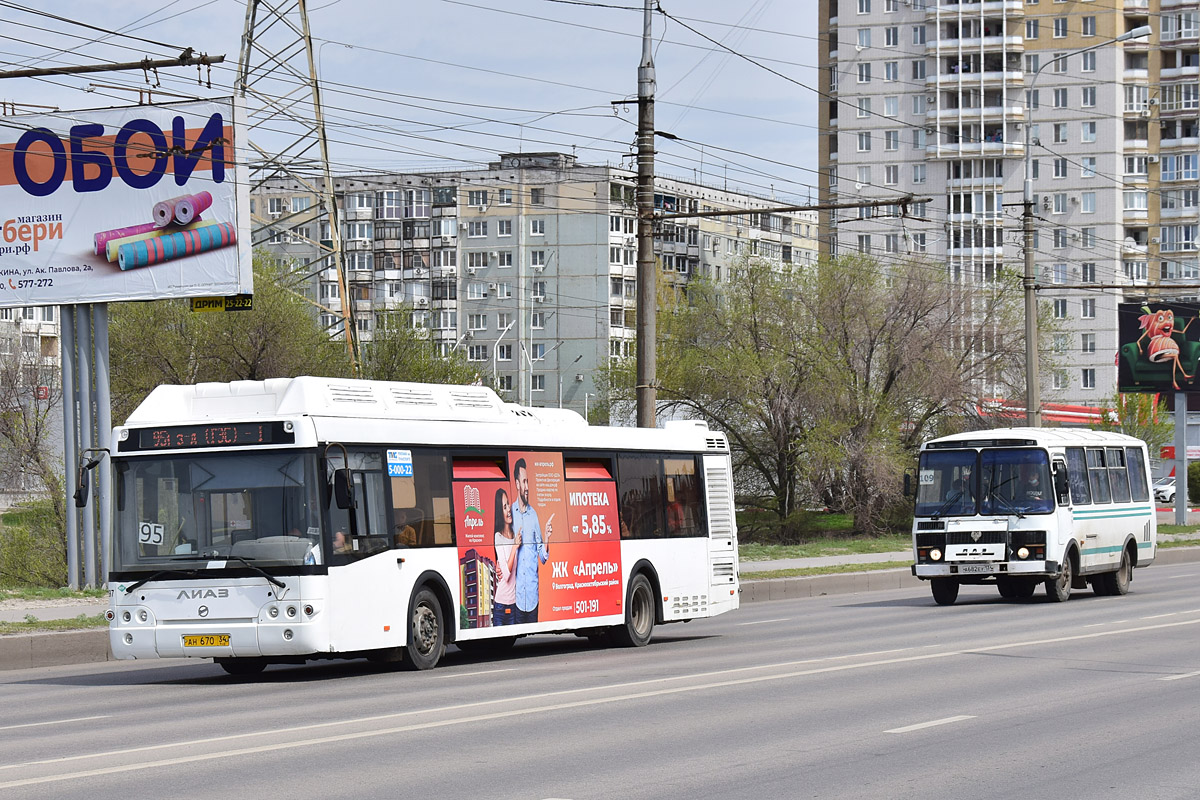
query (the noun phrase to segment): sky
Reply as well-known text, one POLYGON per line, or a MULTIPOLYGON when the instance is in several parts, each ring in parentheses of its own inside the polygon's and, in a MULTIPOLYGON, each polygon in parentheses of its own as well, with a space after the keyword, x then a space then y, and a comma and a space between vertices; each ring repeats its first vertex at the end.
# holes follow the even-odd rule
MULTIPOLYGON (((582 163, 632 164, 637 105, 613 107, 613 100, 636 99, 643 19, 641 0, 308 0, 309 23, 320 74, 333 171, 434 169, 484 165, 502 152, 572 151, 582 163)), ((816 200, 817 0, 663 0, 652 22, 657 79, 655 128, 679 139, 658 138, 656 173, 741 190, 787 202, 816 200)), ((186 48, 227 59, 212 69, 210 90, 195 67, 158 70, 156 102, 233 95, 247 6, 244 0, 128 0, 111 4, 79 0, 42 0, 35 4, 0 0, 0 60, 5 70, 169 58, 186 48)), ((133 105, 146 82, 140 71, 8 80, 0 86, 0 100, 18 104, 17 113, 35 112, 40 105, 64 110, 133 105)), ((284 147, 288 127, 279 119, 253 115, 250 140, 274 153, 284 147)), ((297 78, 274 83, 273 97, 296 90, 297 78)), ((257 37, 263 47, 283 46, 273 30, 257 37)), ((247 103, 252 112, 264 105, 252 96, 247 103)))

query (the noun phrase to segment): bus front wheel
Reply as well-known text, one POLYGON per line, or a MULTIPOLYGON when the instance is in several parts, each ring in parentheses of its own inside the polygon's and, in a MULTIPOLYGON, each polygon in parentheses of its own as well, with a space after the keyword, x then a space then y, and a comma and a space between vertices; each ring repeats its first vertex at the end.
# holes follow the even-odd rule
POLYGON ((1063 560, 1060 573, 1055 579, 1047 580, 1044 584, 1047 596, 1052 602, 1065 602, 1070 598, 1074 576, 1074 566, 1071 554, 1067 553, 1063 560))
POLYGON ((266 660, 261 658, 243 658, 221 658, 215 659, 216 664, 222 668, 226 673, 232 676, 252 676, 263 672, 267 664, 266 660))
POLYGON ((656 606, 650 581, 641 573, 637 573, 630 582, 626 600, 625 623, 612 629, 610 637, 614 644, 627 647, 640 647, 646 645, 650 640, 655 623, 656 606))
POLYGON ((931 580, 932 595, 935 601, 938 605, 952 605, 956 601, 959 591, 959 584, 956 580, 945 578, 935 578, 931 580))
POLYGON ((435 594, 428 587, 422 587, 413 597, 409 622, 408 640, 405 649, 405 662, 411 668, 417 670, 431 669, 437 665, 445 650, 444 619, 441 605, 435 594))

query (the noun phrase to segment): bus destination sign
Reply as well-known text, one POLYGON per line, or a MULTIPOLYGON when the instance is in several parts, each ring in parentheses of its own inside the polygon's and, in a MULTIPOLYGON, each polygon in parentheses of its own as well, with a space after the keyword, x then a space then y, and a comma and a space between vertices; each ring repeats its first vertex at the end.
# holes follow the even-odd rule
POLYGON ((168 426, 131 429, 129 439, 121 443, 120 450, 156 450, 231 447, 244 447, 262 445, 295 444, 295 436, 280 420, 274 422, 168 426))

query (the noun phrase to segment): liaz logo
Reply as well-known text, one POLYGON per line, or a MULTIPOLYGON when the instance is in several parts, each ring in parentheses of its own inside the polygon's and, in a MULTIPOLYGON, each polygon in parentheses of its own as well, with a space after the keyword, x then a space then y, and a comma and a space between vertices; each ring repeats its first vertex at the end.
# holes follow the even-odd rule
POLYGON ((228 588, 220 588, 218 589, 204 589, 182 590, 177 594, 177 599, 195 599, 226 598, 230 595, 228 588))

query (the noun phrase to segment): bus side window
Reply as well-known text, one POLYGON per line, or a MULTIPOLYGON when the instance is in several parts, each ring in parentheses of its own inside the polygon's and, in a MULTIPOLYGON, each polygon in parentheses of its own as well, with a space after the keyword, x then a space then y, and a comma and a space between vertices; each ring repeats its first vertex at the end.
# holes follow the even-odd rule
POLYGON ((1130 492, 1129 481, 1126 467, 1124 450, 1120 448, 1108 448, 1106 452, 1106 459, 1108 463, 1113 503, 1130 503, 1130 492))
POLYGON ((1072 502, 1076 505, 1087 505, 1092 503, 1088 474, 1087 465, 1083 448, 1067 448, 1066 454, 1069 482, 1072 502))
POLYGON ((1131 494, 1133 502, 1147 502, 1150 498, 1147 477, 1148 473, 1143 458, 1143 454, 1140 448, 1130 447, 1126 449, 1126 459, 1131 489, 1131 494))
POLYGON ((618 458, 618 488, 621 538, 645 539, 662 537, 664 533, 662 460, 659 456, 622 454, 618 458))
POLYGON ((684 537, 701 535, 703 531, 704 511, 695 456, 685 458, 665 458, 664 466, 666 498, 667 530, 669 537, 684 537))
POLYGON ((1086 452, 1091 488, 1096 503, 1110 503, 1111 499, 1108 470, 1105 461, 1105 450, 1097 448, 1088 448, 1086 452))

